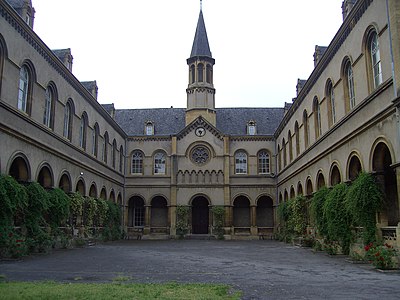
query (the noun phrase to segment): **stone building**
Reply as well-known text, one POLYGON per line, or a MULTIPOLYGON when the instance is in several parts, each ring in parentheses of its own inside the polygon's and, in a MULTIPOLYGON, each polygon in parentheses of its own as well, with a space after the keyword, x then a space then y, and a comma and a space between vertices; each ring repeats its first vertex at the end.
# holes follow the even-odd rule
POLYGON ((225 233, 227 238, 251 238, 270 233, 277 227, 275 208, 279 203, 300 194, 310 195, 321 187, 353 180, 361 170, 374 173, 385 189, 388 206, 379 216, 380 226, 395 226, 399 221, 399 195, 400 177, 398 173, 400 144, 399 108, 400 60, 400 3, 395 0, 343 0, 343 23, 328 47, 316 46, 314 57, 315 68, 308 79, 298 81, 296 99, 280 108, 216 108, 213 74, 214 59, 210 50, 202 10, 199 16, 191 53, 187 61, 188 69, 187 108, 117 109, 112 105, 102 105, 97 102, 97 82, 81 82, 72 74, 73 58, 70 49, 50 50, 33 31, 34 11, 30 0, 8 0, 0 2, 0 154, 0 170, 2 174, 9 174, 21 181, 37 181, 45 187, 61 187, 67 192, 78 191, 83 195, 109 199, 118 203, 123 211, 123 224, 128 234, 138 229, 142 229, 146 238, 176 236, 176 208, 181 205, 190 207, 189 228, 191 234, 213 234, 213 206, 222 206, 225 210, 225 233))

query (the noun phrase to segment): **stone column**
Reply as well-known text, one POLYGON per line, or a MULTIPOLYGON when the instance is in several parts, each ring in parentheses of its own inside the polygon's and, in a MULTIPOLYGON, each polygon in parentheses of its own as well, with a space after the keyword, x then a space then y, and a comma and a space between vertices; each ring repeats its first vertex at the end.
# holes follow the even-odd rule
POLYGON ((151 210, 151 206, 147 205, 145 205, 145 219, 144 230, 143 234, 145 234, 145 235, 150 233, 150 224, 151 210))
POLYGON ((169 219, 170 235, 172 236, 176 236, 176 216, 177 196, 177 192, 178 188, 177 187, 176 176, 178 171, 177 150, 177 140, 176 136, 172 136, 171 164, 171 179, 170 200, 170 204, 168 214, 169 219))
POLYGON ((256 208, 258 208, 254 205, 252 205, 250 206, 250 210, 251 228, 251 235, 258 235, 256 224, 256 208))

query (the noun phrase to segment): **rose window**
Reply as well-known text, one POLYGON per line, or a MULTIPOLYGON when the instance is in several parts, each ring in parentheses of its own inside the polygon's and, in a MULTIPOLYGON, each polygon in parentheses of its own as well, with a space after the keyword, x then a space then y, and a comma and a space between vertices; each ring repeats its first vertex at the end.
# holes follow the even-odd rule
POLYGON ((194 148, 191 153, 191 159, 194 163, 198 164, 202 164, 206 163, 209 159, 210 157, 210 153, 208 149, 204 146, 198 146, 194 148))

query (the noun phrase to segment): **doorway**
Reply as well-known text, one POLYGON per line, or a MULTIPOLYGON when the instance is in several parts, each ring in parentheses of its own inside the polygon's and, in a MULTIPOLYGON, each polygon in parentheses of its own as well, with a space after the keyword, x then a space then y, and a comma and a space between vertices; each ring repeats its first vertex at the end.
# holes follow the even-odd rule
POLYGON ((208 234, 209 220, 209 204, 208 200, 204 197, 203 196, 199 196, 195 198, 194 198, 192 202, 192 233, 195 234, 208 234))

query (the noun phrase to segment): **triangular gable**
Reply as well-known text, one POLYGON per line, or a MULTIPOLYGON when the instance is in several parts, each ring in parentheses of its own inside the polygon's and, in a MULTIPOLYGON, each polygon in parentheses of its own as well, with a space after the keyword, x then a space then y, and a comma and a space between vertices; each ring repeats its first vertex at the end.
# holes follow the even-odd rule
POLYGON ((221 131, 220 131, 210 123, 201 116, 197 118, 189 124, 181 131, 177 134, 177 139, 179 140, 183 138, 191 132, 195 130, 200 127, 204 128, 215 136, 221 140, 223 140, 223 136, 224 136, 221 131))

